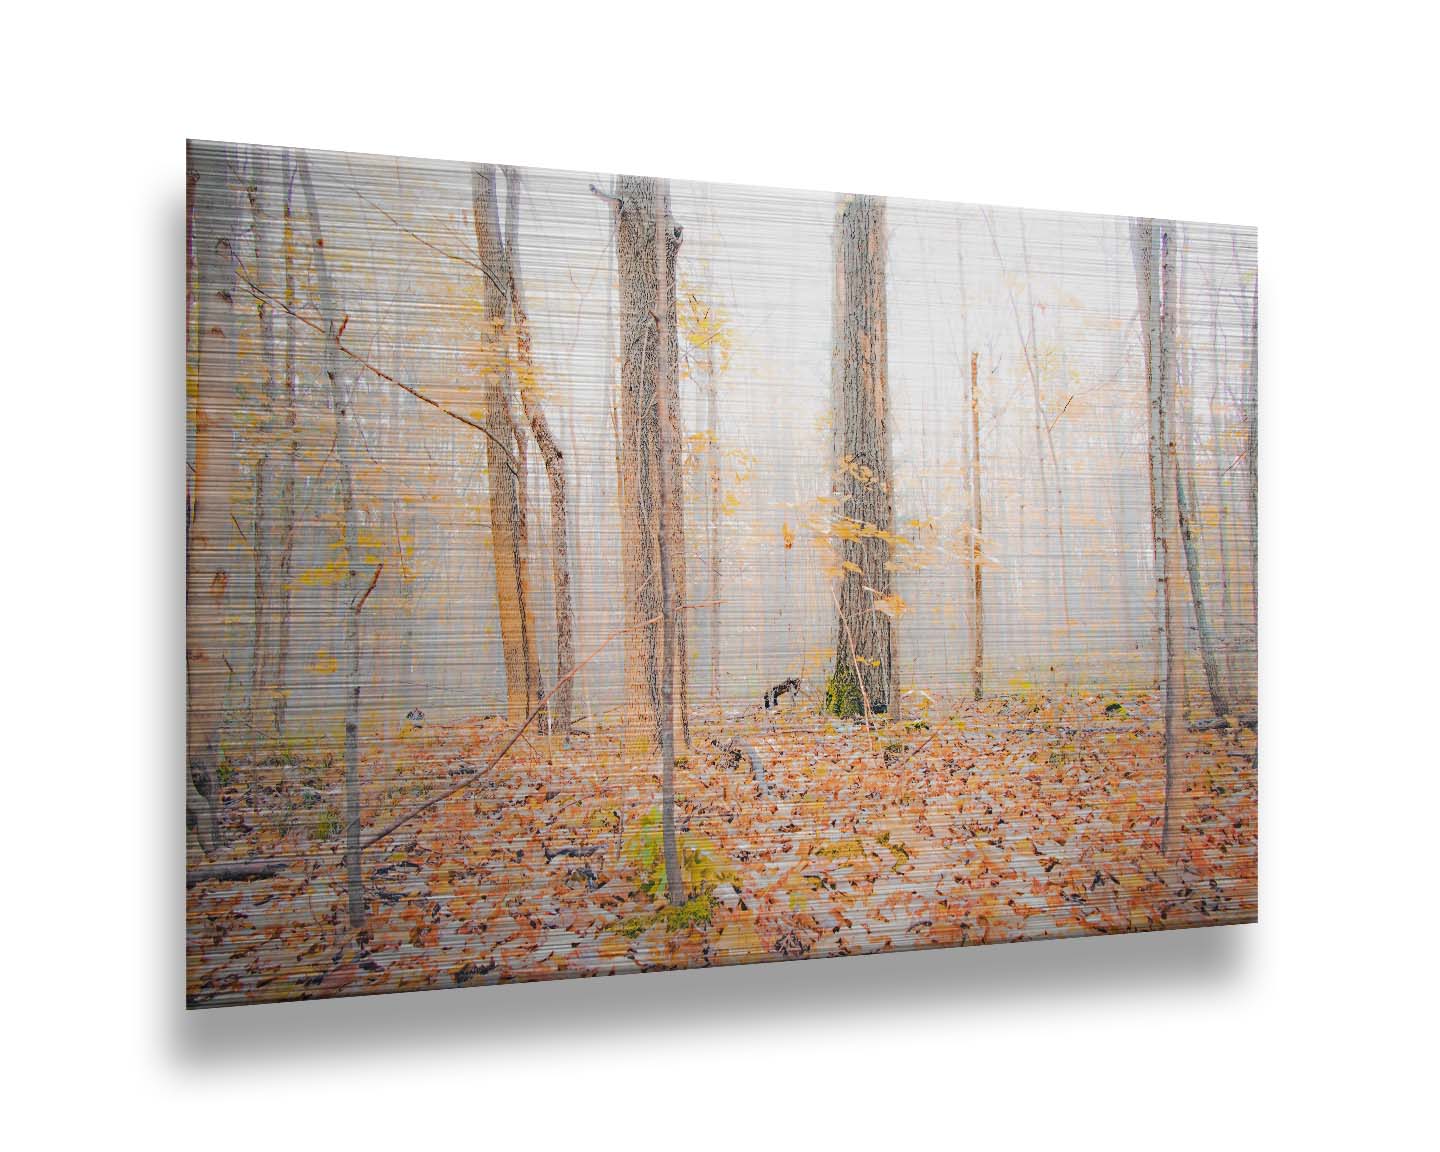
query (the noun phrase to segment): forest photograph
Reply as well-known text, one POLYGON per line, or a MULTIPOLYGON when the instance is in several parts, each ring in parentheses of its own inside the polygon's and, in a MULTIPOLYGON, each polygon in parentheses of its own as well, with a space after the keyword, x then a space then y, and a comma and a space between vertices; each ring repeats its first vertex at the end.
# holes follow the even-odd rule
POLYGON ((193 141, 185 152, 185 998, 195 1008, 1243 923, 1257 919, 1257 236, 1248 227, 193 141))

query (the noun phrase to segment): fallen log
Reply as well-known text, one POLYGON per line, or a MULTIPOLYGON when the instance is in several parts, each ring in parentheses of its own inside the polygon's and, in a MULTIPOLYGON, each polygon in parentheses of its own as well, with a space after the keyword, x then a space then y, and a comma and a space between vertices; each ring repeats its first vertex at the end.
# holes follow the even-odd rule
POLYGON ((286 869, 287 865, 284 861, 265 861, 261 860, 210 865, 187 869, 186 878, 187 888, 206 881, 240 881, 254 879, 272 878, 286 869))
POLYGON ((1218 717, 1193 722, 1189 724, 1189 730, 1193 732, 1224 730, 1234 726, 1243 727, 1258 731, 1258 718, 1253 716, 1232 717, 1218 717))

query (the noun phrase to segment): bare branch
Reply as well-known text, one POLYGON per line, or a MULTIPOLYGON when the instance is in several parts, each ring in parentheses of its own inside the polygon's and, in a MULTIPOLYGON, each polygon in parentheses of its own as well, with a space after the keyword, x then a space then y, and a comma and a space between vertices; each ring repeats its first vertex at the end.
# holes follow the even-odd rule
POLYGON ((599 188, 596 184, 593 183, 588 186, 591 193, 603 200, 609 202, 617 213, 623 208, 624 202, 622 198, 606 193, 599 188))
MULTIPOLYGON (((561 686, 567 683, 613 641, 621 635, 653 626, 662 619, 659 615, 631 627, 616 629, 588 656, 562 677, 540 701, 487 765, 485 770, 492 768, 506 755, 528 727, 546 707, 550 699, 561 686)), ((477 771, 398 818, 362 842, 361 851, 368 849, 414 818, 474 784, 482 773, 477 771)))
POLYGON ((502 292, 507 292, 506 287, 479 261, 458 253, 442 248, 407 226, 357 189, 352 189, 356 196, 382 215, 397 228, 436 253, 478 271, 488 279, 502 292))
POLYGON ((268 302, 329 340, 333 340, 337 348, 352 360, 378 378, 399 388, 424 403, 455 420, 481 433, 498 446, 505 457, 507 469, 518 479, 520 475, 514 456, 503 444, 479 423, 441 404, 412 386, 385 372, 343 344, 337 335, 333 335, 322 325, 266 293, 251 280, 242 262, 232 252, 231 257, 237 268, 237 275, 248 291, 259 300, 268 302))
POLYGON ((356 615, 360 613, 366 601, 374 590, 384 566, 383 561, 376 566, 370 582, 366 590, 360 597, 353 610, 356 615))

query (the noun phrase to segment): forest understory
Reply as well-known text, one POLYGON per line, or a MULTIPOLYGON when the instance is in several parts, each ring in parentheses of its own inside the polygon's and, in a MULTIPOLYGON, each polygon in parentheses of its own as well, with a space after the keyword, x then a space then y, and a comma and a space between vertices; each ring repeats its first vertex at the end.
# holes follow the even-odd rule
POLYGON ((377 830, 460 783, 459 790, 402 825, 363 854, 365 926, 349 927, 343 829, 343 768, 333 760, 280 756, 225 773, 218 807, 225 847, 207 862, 193 848, 187 896, 187 1000, 193 1007, 275 1001, 1244 922, 1257 917, 1256 734, 1244 725, 1185 731, 1176 748, 1169 852, 1160 851, 1165 802, 1164 737, 1157 696, 1151 693, 1049 694, 1033 690, 928 710, 927 717, 852 723, 820 717, 811 701, 729 716, 695 714, 691 746, 676 758, 676 810, 687 900, 668 904, 660 826, 658 757, 634 752, 634 729, 601 717, 580 721, 568 743, 530 731, 492 765, 514 728, 498 716, 445 726, 407 722, 391 739, 367 741, 361 801, 364 829, 377 830), (272 871, 237 884, 226 868, 272 871))
POLYGON ((192 142, 187 146, 186 571, 187 1001, 194 1007, 1242 922, 1255 919, 1258 546, 1258 291, 1254 229, 1141 218, 1083 217, 841 194, 782 193, 657 180, 192 142))

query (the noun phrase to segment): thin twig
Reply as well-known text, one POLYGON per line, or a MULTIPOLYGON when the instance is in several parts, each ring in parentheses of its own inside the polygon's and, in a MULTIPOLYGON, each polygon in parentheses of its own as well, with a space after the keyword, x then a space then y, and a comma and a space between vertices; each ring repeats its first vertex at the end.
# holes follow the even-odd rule
POLYGON ((343 344, 337 335, 333 336, 326 328, 281 301, 276 300, 253 283, 239 258, 232 253, 232 259, 237 267, 237 276, 256 299, 268 302, 333 342, 340 351, 378 378, 393 385, 455 420, 479 432, 497 446, 504 455, 507 469, 519 480, 520 474, 514 456, 502 442, 478 422, 450 409, 411 386, 385 372, 343 344))
POLYGON ((618 211, 623 208, 623 199, 613 195, 603 192, 596 184, 592 183, 589 186, 590 191, 596 196, 610 203, 614 209, 618 211))
POLYGON ((357 189, 352 189, 359 198, 390 221, 393 225, 436 253, 480 272, 499 290, 508 295, 508 289, 498 280, 496 276, 479 261, 473 260, 466 256, 440 247, 405 225, 382 207, 367 197, 357 189))
POLYGON ((366 590, 359 599, 354 608, 354 613, 358 616, 366 601, 374 590, 378 582, 379 577, 384 566, 383 561, 376 566, 370 582, 366 590))
POLYGON ((230 518, 243 542, 252 552, 255 551, 254 546, 249 539, 240 523, 232 512, 230 518))
MULTIPOLYGON (((643 630, 663 621, 663 613, 631 626, 617 628, 608 636, 583 660, 578 663, 551 688, 485 767, 466 777, 458 784, 433 797, 393 822, 361 843, 360 848, 363 852, 412 819, 475 783, 484 772, 496 766, 529 726, 546 707, 552 696, 592 661, 614 640, 624 634, 643 630)), ((704 605, 698 603, 679 606, 679 611, 704 605)))
POLYGON ((1047 433, 1052 432, 1055 426, 1064 415, 1074 398, 1073 394, 1068 396, 1061 410, 1047 428, 1047 433))
POLYGON ((464 778, 457 784, 433 797, 395 820, 362 842, 359 849, 363 852, 414 818, 474 784, 484 772, 494 768, 547 705, 554 693, 577 674, 614 640, 623 634, 648 628, 662 621, 663 615, 657 615, 635 625, 616 629, 588 656, 568 672, 540 701, 482 771, 464 778))

